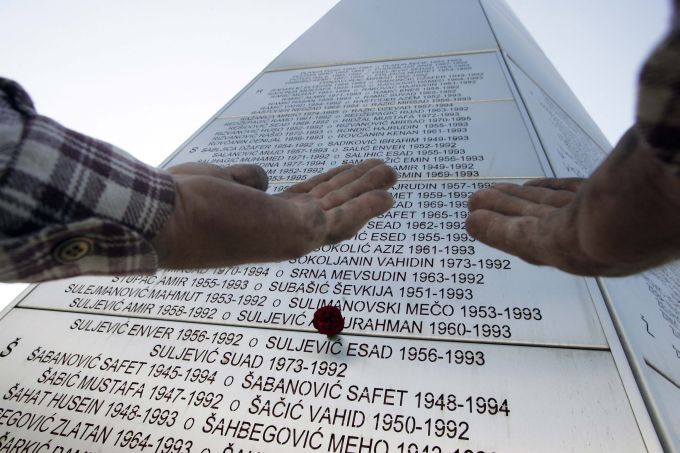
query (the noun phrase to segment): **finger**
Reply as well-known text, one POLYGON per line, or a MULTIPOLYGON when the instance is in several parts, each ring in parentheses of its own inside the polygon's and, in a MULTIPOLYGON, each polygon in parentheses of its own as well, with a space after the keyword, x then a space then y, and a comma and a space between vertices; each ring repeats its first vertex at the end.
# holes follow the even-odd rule
POLYGON ((357 179, 344 186, 325 195, 320 201, 323 209, 327 210, 338 206, 367 192, 378 189, 387 189, 391 187, 396 183, 398 176, 395 170, 386 164, 382 164, 372 168, 357 179))
POLYGON ((204 163, 195 163, 191 162, 177 165, 166 169, 166 171, 174 175, 204 175, 211 176, 216 175, 219 171, 220 167, 216 165, 204 163))
POLYGON ((572 191, 547 189, 543 187, 523 186, 501 183, 503 184, 497 184, 492 188, 516 197, 522 198, 533 202, 539 204, 547 205, 558 208, 562 207, 572 202, 576 193, 572 191))
POLYGON ((490 246, 519 257, 532 264, 546 264, 540 252, 541 247, 537 242, 540 237, 538 230, 540 221, 534 217, 512 217, 484 209, 473 212, 469 215, 466 222, 466 228, 469 234, 481 242, 490 246))
POLYGON ((571 274, 592 276, 603 275, 612 270, 609 264, 596 261, 584 255, 574 244, 565 247, 564 242, 556 239, 557 230, 553 227, 548 227, 543 220, 532 217, 511 217, 487 210, 478 210, 471 214, 466 221, 466 230, 475 238, 485 244, 516 256, 531 264, 554 266, 571 274))
POLYGON ((168 172, 174 175, 183 175, 206 176, 234 182, 264 191, 268 188, 268 177, 266 172, 262 167, 252 164, 239 164, 226 167, 221 167, 216 165, 204 163, 184 163, 167 169, 168 172))
POLYGON ((266 191, 268 187, 269 179, 265 170, 258 165, 250 164, 237 164, 222 169, 226 176, 231 178, 234 182, 254 188, 262 191, 266 191))
POLYGON ((353 166, 352 164, 347 164, 340 166, 336 167, 328 171, 291 186, 285 192, 300 193, 306 193, 308 192, 318 185, 324 182, 329 180, 338 174, 343 172, 353 166))
POLYGON ((351 167, 340 173, 339 173, 327 181, 321 183, 308 192, 316 198, 322 198, 327 194, 344 186, 359 178, 373 168, 380 165, 384 165, 384 162, 378 159, 369 159, 371 160, 366 160, 359 164, 351 167))
POLYGON ((511 195, 495 188, 490 188, 477 191, 472 195, 468 201, 468 207, 471 213, 478 210, 487 210, 492 211, 509 216, 524 216, 541 217, 554 210, 555 208, 551 206, 538 204, 532 201, 511 195))
POLYGON ((583 178, 542 178, 531 180, 526 182, 524 186, 542 187, 555 190, 563 190, 575 192, 579 190, 580 186, 585 179, 583 178))
POLYGON ((373 190, 350 200, 346 203, 332 209, 327 212, 328 225, 331 225, 326 239, 327 243, 336 243, 354 236, 370 219, 386 212, 392 207, 394 200, 391 194, 384 190, 373 190))

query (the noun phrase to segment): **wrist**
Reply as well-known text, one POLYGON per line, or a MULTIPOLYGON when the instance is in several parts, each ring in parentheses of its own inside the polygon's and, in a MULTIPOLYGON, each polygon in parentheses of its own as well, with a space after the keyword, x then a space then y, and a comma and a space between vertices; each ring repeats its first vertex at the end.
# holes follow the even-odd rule
POLYGON ((583 251, 595 261, 607 263, 615 269, 623 269, 626 274, 636 272, 680 257, 680 178, 649 149, 640 138, 635 129, 630 129, 612 153, 584 184, 579 194, 578 224, 579 238, 583 251))

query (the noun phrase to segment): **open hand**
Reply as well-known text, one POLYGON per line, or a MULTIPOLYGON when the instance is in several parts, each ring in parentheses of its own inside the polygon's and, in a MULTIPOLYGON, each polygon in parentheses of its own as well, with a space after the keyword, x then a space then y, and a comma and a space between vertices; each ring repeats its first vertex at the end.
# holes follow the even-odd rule
POLYGON ((574 274, 613 276, 633 274, 680 257, 680 178, 663 165, 639 139, 635 129, 631 129, 599 168, 586 180, 572 178, 532 180, 524 185, 500 184, 473 194, 468 203, 470 214, 467 221, 468 232, 482 242, 517 256, 533 264, 550 265, 574 274))
POLYGON ((278 261, 302 256, 323 245, 334 243, 353 237, 368 220, 389 210, 394 202, 387 190, 397 181, 397 174, 392 168, 378 160, 367 160, 358 165, 344 165, 290 187, 282 193, 274 195, 267 194, 268 178, 262 167, 254 165, 238 165, 223 167, 205 164, 182 164, 168 170, 176 180, 177 194, 175 211, 165 227, 153 241, 159 258, 159 267, 172 268, 220 267, 249 263, 278 261))

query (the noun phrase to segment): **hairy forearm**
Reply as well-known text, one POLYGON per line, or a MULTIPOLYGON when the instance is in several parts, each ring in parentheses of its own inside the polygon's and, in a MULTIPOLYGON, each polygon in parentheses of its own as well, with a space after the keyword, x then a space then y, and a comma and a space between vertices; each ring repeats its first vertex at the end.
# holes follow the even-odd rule
POLYGON ((592 259, 616 268, 614 275, 632 273, 649 268, 680 257, 680 178, 650 150, 635 128, 631 128, 620 141, 610 155, 594 173, 582 184, 577 201, 578 211, 579 241, 584 251, 592 259))
POLYGON ((680 177, 648 147, 636 129, 631 129, 622 139, 611 154, 588 179, 560 178, 533 180, 522 186, 502 184, 475 193, 469 201, 468 231, 478 240, 535 264, 554 266, 571 273, 582 275, 621 276, 639 272, 680 257, 680 177))

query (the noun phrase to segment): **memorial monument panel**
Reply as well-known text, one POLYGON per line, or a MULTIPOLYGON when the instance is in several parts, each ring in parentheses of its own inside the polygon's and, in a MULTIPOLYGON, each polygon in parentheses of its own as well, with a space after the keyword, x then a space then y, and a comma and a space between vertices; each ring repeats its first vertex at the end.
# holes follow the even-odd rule
POLYGON ((303 114, 257 115, 234 118, 216 119, 169 161, 168 166, 197 161, 219 165, 231 165, 235 163, 254 163, 266 169, 272 182, 285 181, 300 181, 344 163, 354 163, 370 158, 379 158, 394 166, 402 179, 497 177, 533 177, 546 175, 514 102, 505 102, 350 110, 303 114), (487 133, 493 127, 494 134, 487 133))
POLYGON ((611 311, 618 322, 624 341, 628 348, 641 385, 646 391, 652 403, 661 415, 656 420, 668 437, 673 438, 676 444, 680 438, 680 433, 677 428, 680 423, 680 264, 676 262, 638 275, 625 278, 603 280, 611 311))
POLYGON ((92 451, 185 452, 259 451, 398 452, 421 451, 448 453, 475 451, 502 453, 534 451, 624 452, 637 453, 645 448, 608 351, 524 347, 372 338, 343 334, 332 340, 318 334, 256 329, 214 327, 200 324, 16 309, 2 320, 0 345, 21 338, 2 364, 14 371, 0 375, 0 426, 2 446, 43 445, 92 451))
POLYGON ((599 165, 607 154, 559 105, 518 66, 509 59, 509 66, 521 92, 526 106, 532 119, 555 174, 558 177, 588 177, 599 165))
POLYGON ((245 92, 220 112, 220 116, 238 116, 248 114, 280 113, 391 106, 502 100, 512 99, 510 88, 501 68, 498 53, 494 51, 475 54, 455 55, 442 57, 407 59, 402 60, 282 71, 265 72, 254 81, 245 92))
POLYGON ((673 451, 674 446, 680 445, 680 432, 677 427, 680 426, 680 387, 666 376, 653 369, 646 364, 642 368, 641 378, 643 381, 643 385, 650 394, 650 399, 653 403, 654 413, 658 428, 669 441, 667 451, 673 451))
POLYGON ((533 176, 546 175, 500 66, 496 51, 477 54, 264 73, 242 94, 168 162, 167 166, 196 161, 221 165, 248 162, 260 165, 268 171, 272 181, 296 181, 346 162, 356 162, 368 158, 380 158, 395 166, 402 178, 409 179, 533 176))
MULTIPOLYGON (((515 15, 505 1, 493 0, 479 0, 488 22, 492 26, 497 45, 508 67, 513 61, 539 85, 564 112, 571 118, 597 143, 599 147, 608 151, 611 149, 611 145, 599 128, 552 64, 546 57, 539 44, 534 40, 515 15)), ((584 70, 598 70, 595 68, 588 68, 584 70)))
POLYGON ((634 304, 615 304, 614 308, 621 321, 626 327, 626 331, 635 347, 645 360, 657 368, 680 388, 680 307, 677 303, 680 299, 680 262, 671 264, 649 271, 640 275, 621 279, 604 279, 604 283, 611 300, 623 300, 622 295, 628 295, 638 302, 634 304))

